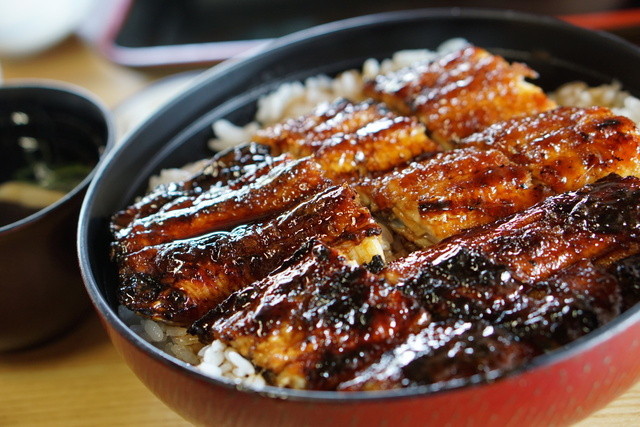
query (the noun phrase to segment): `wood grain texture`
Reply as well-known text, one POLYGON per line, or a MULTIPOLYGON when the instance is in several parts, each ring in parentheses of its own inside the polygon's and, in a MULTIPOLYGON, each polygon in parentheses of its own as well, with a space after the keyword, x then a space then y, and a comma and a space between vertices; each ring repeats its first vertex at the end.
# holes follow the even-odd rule
POLYGON ((103 425, 174 426, 189 425, 157 399, 134 375, 124 363, 109 341, 96 316, 92 313, 68 334, 48 344, 29 350, 0 355, 0 426, 41 425, 103 425))
POLYGON ((110 62, 105 58, 95 52, 81 40, 75 37, 71 37, 53 48, 35 56, 10 60, 1 58, 2 77, 6 81, 16 81, 28 79, 51 79, 76 85, 91 91, 109 107, 115 107, 153 81, 168 74, 167 70, 153 70, 143 71, 126 68, 110 62))

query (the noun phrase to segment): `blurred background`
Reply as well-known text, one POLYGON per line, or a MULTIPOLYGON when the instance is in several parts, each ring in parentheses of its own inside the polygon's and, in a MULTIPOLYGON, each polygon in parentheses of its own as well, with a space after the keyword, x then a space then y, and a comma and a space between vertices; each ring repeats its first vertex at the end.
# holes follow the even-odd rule
POLYGON ((71 34, 76 34, 112 61, 126 66, 139 67, 186 64, 210 64, 244 52, 270 39, 319 24, 360 15, 396 10, 429 7, 466 7, 511 9, 558 16, 566 16, 597 27, 625 32, 630 37, 637 25, 633 9, 640 7, 640 0, 399 0, 394 2, 377 0, 359 1, 326 0, 322 2, 302 2, 290 0, 113 0, 108 2, 95 0, 0 0, 0 59, 26 57, 40 53, 54 46, 71 34))
POLYGON ((5 80, 32 78, 49 78, 74 83, 92 91, 113 109, 120 133, 124 134, 185 86, 198 72, 228 58, 249 54, 274 38, 326 22, 367 14, 396 10, 427 7, 466 7, 510 9, 557 16, 583 26, 610 31, 635 42, 640 42, 640 0, 450 0, 344 1, 303 2, 291 0, 27 0, 0 0, 0 66, 4 71, 5 80))

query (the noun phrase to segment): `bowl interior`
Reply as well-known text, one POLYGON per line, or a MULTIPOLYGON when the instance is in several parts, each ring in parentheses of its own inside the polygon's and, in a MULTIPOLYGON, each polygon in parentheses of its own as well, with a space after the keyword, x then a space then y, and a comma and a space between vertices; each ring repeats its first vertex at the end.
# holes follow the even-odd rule
MULTIPOLYGON (((86 187, 90 174, 111 139, 108 114, 100 104, 73 89, 35 84, 20 85, 0 87, 0 180, 0 184, 9 181, 30 182, 39 187, 69 195, 67 199, 81 187, 86 187)), ((0 230, 14 226, 15 222, 3 217, 0 221, 0 230)), ((4 208, 11 208, 11 203, 3 203, 4 208)), ((34 213, 41 209, 32 208, 34 213)), ((15 217, 16 221, 24 217, 15 217)))
MULTIPOLYGON (((357 68, 368 58, 388 58, 397 50, 421 48, 435 49, 440 43, 458 36, 513 61, 524 61, 541 75, 535 83, 550 91, 567 82, 581 80, 591 85, 620 81, 625 89, 636 95, 640 94, 640 75, 635 71, 640 65, 640 53, 637 48, 610 36, 573 27, 551 18, 505 11, 450 9, 436 9, 375 15, 325 25, 277 40, 265 50, 247 58, 215 67, 201 75, 188 90, 151 118, 110 154, 98 172, 85 200, 80 222, 79 247, 82 268, 87 287, 98 309, 121 334, 158 358, 171 358, 163 355, 129 331, 114 315, 117 304, 115 294, 116 280, 114 268, 109 260, 109 241, 108 224, 110 216, 145 191, 149 176, 166 167, 176 167, 212 155, 206 144, 214 135, 210 124, 223 118, 237 124, 244 124, 254 119, 257 98, 277 88, 283 82, 301 80, 319 74, 333 75, 346 69, 357 68)), ((639 310, 633 309, 636 318, 639 310)))

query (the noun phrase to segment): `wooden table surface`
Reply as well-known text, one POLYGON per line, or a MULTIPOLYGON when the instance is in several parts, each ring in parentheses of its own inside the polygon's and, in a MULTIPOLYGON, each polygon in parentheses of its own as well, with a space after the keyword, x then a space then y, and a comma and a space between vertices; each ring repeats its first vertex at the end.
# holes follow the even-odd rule
MULTIPOLYGON (((169 409, 143 386, 123 362, 112 346, 94 314, 90 314, 66 335, 34 349, 7 354, 0 354, 0 426, 32 425, 95 426, 133 425, 138 426, 180 426, 188 424, 169 409)), ((5 80, 25 78, 47 78, 73 83, 92 91, 110 107, 115 107, 159 78, 176 71, 140 71, 117 66, 104 59, 76 38, 71 38, 56 47, 35 57, 19 60, 0 60, 5 80)), ((619 426, 640 425, 640 384, 637 385, 604 408, 579 424, 581 426, 619 426)))

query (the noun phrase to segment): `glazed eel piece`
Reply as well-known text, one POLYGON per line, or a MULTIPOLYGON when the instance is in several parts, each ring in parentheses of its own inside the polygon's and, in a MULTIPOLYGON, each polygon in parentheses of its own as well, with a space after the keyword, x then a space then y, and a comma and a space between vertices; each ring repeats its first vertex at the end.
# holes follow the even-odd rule
POLYGON ((191 196, 186 200, 146 216, 134 219, 127 227, 114 230, 113 254, 115 258, 122 257, 147 247, 177 240, 190 238, 221 230, 228 230, 238 225, 258 221, 288 210, 304 200, 328 187, 330 184, 317 163, 307 158, 294 160, 285 154, 278 158, 272 159, 249 169, 240 179, 241 183, 234 182, 228 185, 211 187, 205 192, 191 196))
POLYGON ((274 153, 288 153, 297 158, 312 156, 322 167, 328 177, 338 182, 358 180, 362 177, 389 170, 396 166, 404 164, 417 156, 440 151, 439 145, 426 136, 424 126, 414 118, 399 116, 389 111, 384 105, 370 100, 355 104, 345 99, 339 99, 332 103, 322 104, 311 113, 258 131, 253 137, 253 141, 270 146, 274 153))
POLYGON ((615 114, 606 108, 598 107, 587 109, 563 107, 550 111, 497 123, 462 140, 455 149, 361 183, 357 188, 365 203, 392 228, 419 247, 424 247, 465 229, 487 223, 530 206, 548 196, 578 189, 611 173, 640 176, 640 135, 634 123, 627 118, 615 114))
POLYGON ((578 190, 553 196, 521 212, 480 227, 467 230, 422 251, 417 251, 391 265, 387 275, 410 276, 419 271, 421 264, 428 263, 459 246, 477 251, 494 264, 506 266, 517 280, 529 282, 542 280, 582 259, 589 259, 600 265, 606 266, 637 252, 640 244, 640 178, 631 176, 627 177, 612 174, 578 190))
MULTIPOLYGON (((412 334, 400 345, 382 355, 379 360, 358 372, 350 379, 339 385, 337 389, 347 391, 387 389, 429 384, 480 375, 486 378, 494 378, 520 366, 540 354, 572 341, 601 326, 614 317, 620 308, 620 289, 627 285, 623 281, 633 281, 636 289, 640 286, 640 277, 627 271, 620 280, 613 274, 583 261, 546 281, 530 285, 524 285, 517 304, 512 303, 505 309, 504 317, 498 317, 497 321, 488 321, 483 318, 470 320, 455 316, 442 320, 435 320, 418 333, 412 334), (508 308, 516 306, 515 311, 509 313, 508 308)), ((616 267, 626 267, 640 259, 636 256, 616 262, 616 267)), ((640 301, 636 293, 633 304, 640 301)), ((503 302, 499 297, 494 300, 498 304, 503 302)))
POLYGON ((200 236, 147 246, 126 256, 117 257, 119 284, 118 297, 121 304, 146 317, 173 324, 187 326, 228 297, 233 292, 264 277, 281 264, 310 239, 314 238, 330 246, 357 263, 365 263, 383 256, 380 240, 381 229, 372 218, 368 210, 359 204, 356 193, 347 186, 332 186, 303 201, 289 210, 267 220, 238 226, 228 231, 213 232, 200 236))
POLYGON ((372 179, 364 180, 355 186, 363 201, 382 222, 419 248, 423 248, 468 228, 488 223, 524 209, 550 195, 545 187, 534 182, 530 172, 524 167, 516 164, 498 150, 484 150, 468 147, 438 154, 426 160, 413 162, 408 166, 372 179))
POLYGON ((111 225, 113 233, 128 227, 133 221, 156 213, 161 210, 168 210, 186 206, 193 201, 195 197, 209 191, 214 187, 218 190, 223 190, 227 188, 236 189, 260 172, 265 173, 269 170, 266 165, 284 161, 284 157, 276 160, 268 147, 260 144, 250 143, 231 148, 215 154, 201 169, 188 179, 157 186, 139 200, 113 216, 111 225))
POLYGON ((535 180, 549 187, 556 193, 574 191, 611 173, 623 176, 633 175, 640 176, 640 134, 634 122, 628 118, 616 114, 606 107, 579 108, 569 107, 560 107, 553 110, 520 118, 509 120, 495 124, 462 140, 457 147, 476 147, 480 149, 495 149, 500 151, 516 164, 523 166, 530 170, 535 180))
POLYGON ((505 59, 476 46, 467 46, 459 50, 430 61, 417 64, 386 75, 380 75, 365 83, 364 94, 384 103, 401 114, 408 115, 415 114, 426 127, 430 136, 445 147, 451 148, 457 141, 494 123, 516 117, 533 114, 555 108, 555 103, 548 98, 540 88, 526 81, 525 78, 534 78, 538 75, 524 64, 518 63, 509 64, 505 59))

